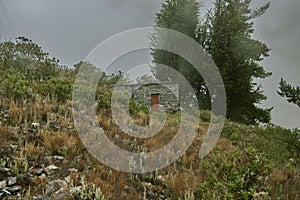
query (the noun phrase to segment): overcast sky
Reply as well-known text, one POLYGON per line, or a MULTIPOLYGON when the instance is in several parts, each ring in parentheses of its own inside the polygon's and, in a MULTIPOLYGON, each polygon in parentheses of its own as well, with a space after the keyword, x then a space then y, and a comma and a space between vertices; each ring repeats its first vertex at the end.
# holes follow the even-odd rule
MULTIPOLYGON (((155 13, 159 11, 162 0, 49 0, 2 0, 2 4, 0 4, 0 32, 1 40, 8 40, 20 36, 25 36, 31 39, 40 46, 52 56, 58 58, 62 64, 71 66, 86 57, 92 49, 102 41, 119 32, 134 28, 149 26, 153 26, 155 13)), ((271 0, 271 6, 265 15, 255 21, 255 30, 254 37, 266 43, 272 50, 269 57, 263 61, 263 65, 267 71, 273 72, 272 77, 261 81, 264 91, 269 99, 261 104, 265 107, 274 107, 272 114, 272 122, 279 125, 289 128, 300 128, 300 108, 293 104, 289 104, 276 93, 280 77, 284 78, 294 85, 300 85, 300 7, 300 0, 271 0)), ((212 4, 212 0, 200 1, 204 5, 200 12, 205 12, 212 4)), ((266 2, 265 0, 254 0, 252 6, 256 7, 266 2)), ((138 59, 143 60, 139 54, 138 59)))

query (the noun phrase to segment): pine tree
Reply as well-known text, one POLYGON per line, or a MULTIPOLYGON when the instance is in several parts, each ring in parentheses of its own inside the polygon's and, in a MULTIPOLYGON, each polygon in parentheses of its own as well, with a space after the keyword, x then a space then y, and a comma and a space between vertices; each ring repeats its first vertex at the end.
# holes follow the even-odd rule
POLYGON ((232 120, 242 122, 248 124, 252 124, 258 122, 270 122, 270 112, 272 108, 264 109, 257 107, 260 102, 267 98, 262 94, 261 86, 254 82, 254 78, 265 78, 271 75, 271 73, 267 73, 259 63, 263 58, 268 56, 269 49, 266 44, 252 38, 251 35, 253 32, 253 20, 263 14, 269 8, 269 3, 256 10, 251 10, 249 6, 252 0, 216 0, 215 5, 213 10, 208 12, 205 22, 199 30, 199 34, 203 40, 202 44, 210 55, 211 55, 221 74, 225 85, 227 100, 227 117, 232 120))
MULTIPOLYGON (((171 29, 182 33, 188 36, 196 41, 200 41, 199 40, 197 33, 199 26, 199 12, 200 4, 195 0, 168 0, 163 3, 160 11, 156 15, 156 21, 155 28, 157 27, 171 29)), ((153 62, 165 65, 172 68, 176 70, 186 78, 194 89, 200 103, 200 109, 206 109, 210 108, 210 102, 208 96, 205 89, 203 90, 204 83, 203 79, 196 69, 187 61, 183 58, 173 53, 162 50, 157 49, 153 49, 152 52, 153 58, 153 62)), ((161 81, 169 81, 170 77, 167 76, 170 74, 166 69, 154 66, 152 71, 157 79, 161 81)), ((153 40, 153 44, 157 42, 157 36, 155 32, 152 36, 153 40)), ((167 41, 158 41, 161 42, 169 42, 167 41)))
POLYGON ((281 96, 286 98, 289 103, 293 103, 300 107, 300 87, 298 86, 296 87, 289 84, 284 80, 281 77, 281 80, 279 84, 279 89, 278 94, 281 96))

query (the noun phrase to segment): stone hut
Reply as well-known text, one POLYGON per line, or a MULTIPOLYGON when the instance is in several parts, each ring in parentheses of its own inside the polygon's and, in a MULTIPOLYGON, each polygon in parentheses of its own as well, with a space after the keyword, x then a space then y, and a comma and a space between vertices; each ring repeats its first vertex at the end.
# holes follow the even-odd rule
POLYGON ((154 106, 152 105, 162 106, 167 110, 174 110, 178 108, 179 102, 179 91, 178 84, 162 83, 147 83, 145 84, 133 84, 117 85, 116 88, 118 90, 124 90, 128 91, 131 95, 131 97, 137 104, 141 104, 145 105, 149 107, 154 106))

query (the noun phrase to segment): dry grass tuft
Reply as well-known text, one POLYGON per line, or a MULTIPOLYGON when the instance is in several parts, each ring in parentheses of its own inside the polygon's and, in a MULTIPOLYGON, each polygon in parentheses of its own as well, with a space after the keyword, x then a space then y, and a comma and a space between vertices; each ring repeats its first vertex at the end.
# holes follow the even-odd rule
POLYGON ((29 142, 27 143, 26 144, 24 150, 25 156, 27 156, 29 160, 30 159, 35 160, 33 161, 38 162, 39 159, 41 154, 43 153, 43 149, 39 146, 39 144, 37 145, 33 142, 29 142))
POLYGON ((72 145, 76 144, 76 140, 73 138, 68 136, 68 134, 64 132, 53 133, 45 131, 45 132, 42 133, 43 143, 46 148, 51 151, 52 154, 61 154, 63 149, 67 149, 72 145))
POLYGON ((167 184, 171 189, 174 195, 175 200, 176 199, 179 199, 182 195, 183 197, 184 192, 189 189, 194 190, 198 187, 199 182, 199 178, 194 175, 193 171, 187 170, 182 171, 178 170, 174 171, 165 178, 167 184))
POLYGON ((1 140, 0 145, 0 150, 4 149, 3 148, 11 143, 11 134, 10 134, 7 126, 0 126, 0 136, 1 140))

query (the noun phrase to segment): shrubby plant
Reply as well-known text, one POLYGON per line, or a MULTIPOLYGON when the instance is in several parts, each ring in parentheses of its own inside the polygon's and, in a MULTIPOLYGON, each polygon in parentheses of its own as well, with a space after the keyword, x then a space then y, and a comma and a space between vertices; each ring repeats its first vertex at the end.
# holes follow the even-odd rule
POLYGON ((12 99, 20 100, 27 97, 30 93, 29 81, 27 80, 25 75, 20 73, 21 72, 17 72, 15 73, 5 73, 1 76, 0 87, 4 95, 5 96, 9 98, 14 98, 12 99))
POLYGON ((252 199, 256 193, 264 192, 267 194, 269 188, 267 184, 267 180, 271 172, 272 167, 270 163, 263 155, 258 153, 256 149, 250 147, 242 151, 238 150, 226 152, 219 152, 207 160, 201 161, 201 165, 206 174, 207 179, 199 185, 199 189, 196 194, 196 197, 202 199, 252 199))
POLYGON ((73 190, 73 192, 71 188, 72 196, 77 200, 104 200, 105 198, 103 194, 102 193, 100 188, 95 186, 93 183, 89 184, 87 184, 87 182, 84 175, 83 177, 82 175, 80 182, 81 185, 78 187, 76 188, 72 183, 73 190))
POLYGON ((71 79, 63 77, 52 77, 52 78, 48 80, 43 82, 38 86, 37 91, 40 95, 45 96, 49 96, 52 100, 54 99, 58 101, 59 102, 65 103, 68 100, 72 98, 73 84, 74 81, 71 79))

